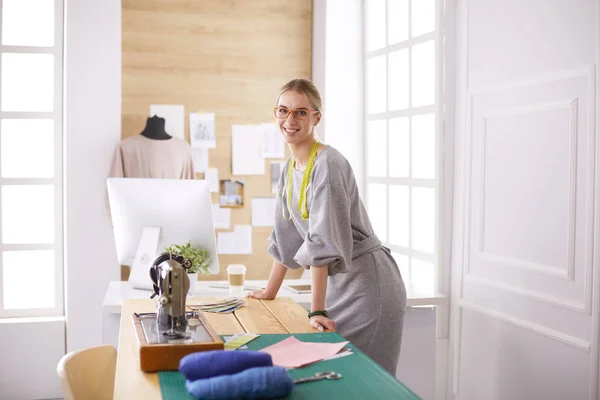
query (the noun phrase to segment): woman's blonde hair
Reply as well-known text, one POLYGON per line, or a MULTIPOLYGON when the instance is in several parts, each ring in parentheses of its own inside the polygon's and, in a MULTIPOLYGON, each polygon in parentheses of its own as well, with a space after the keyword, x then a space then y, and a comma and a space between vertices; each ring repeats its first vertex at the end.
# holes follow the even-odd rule
POLYGON ((281 95, 285 92, 291 90, 305 95, 315 110, 322 114, 322 101, 320 93, 316 86, 309 80, 300 78, 289 81, 281 87, 279 95, 276 102, 278 102, 281 95))

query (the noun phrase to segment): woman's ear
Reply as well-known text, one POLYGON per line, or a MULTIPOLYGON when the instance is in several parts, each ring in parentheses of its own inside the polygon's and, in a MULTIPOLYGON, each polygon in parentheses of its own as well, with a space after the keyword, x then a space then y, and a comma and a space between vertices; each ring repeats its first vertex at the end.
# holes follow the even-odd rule
POLYGON ((321 118, 321 114, 320 112, 317 116, 313 126, 315 127, 318 126, 319 122, 320 123, 321 118))

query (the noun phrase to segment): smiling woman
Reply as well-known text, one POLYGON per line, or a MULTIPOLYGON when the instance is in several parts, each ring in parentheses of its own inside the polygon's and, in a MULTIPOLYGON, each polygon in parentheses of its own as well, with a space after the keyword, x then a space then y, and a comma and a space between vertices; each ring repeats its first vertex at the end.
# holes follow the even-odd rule
POLYGON ((314 130, 322 118, 321 96, 312 82, 296 78, 282 87, 274 111, 280 131, 292 153, 279 179, 274 225, 268 250, 274 260, 267 288, 254 291, 251 296, 263 299, 275 298, 288 269, 311 269, 312 289, 312 301, 307 323, 318 329, 335 330, 394 375, 399 358, 406 297, 405 286, 399 269, 389 251, 375 235, 368 215, 360 198, 355 178, 349 163, 339 151, 316 140, 314 130))

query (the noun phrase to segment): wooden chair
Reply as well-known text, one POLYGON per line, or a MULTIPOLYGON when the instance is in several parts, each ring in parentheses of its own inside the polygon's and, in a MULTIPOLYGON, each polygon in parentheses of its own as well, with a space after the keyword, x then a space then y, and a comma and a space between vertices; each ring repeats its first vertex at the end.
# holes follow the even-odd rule
POLYGON ((59 377, 62 391, 65 400, 108 400, 113 398, 117 351, 112 345, 101 345, 85 349, 72 352, 62 357, 57 366, 57 373, 59 377))

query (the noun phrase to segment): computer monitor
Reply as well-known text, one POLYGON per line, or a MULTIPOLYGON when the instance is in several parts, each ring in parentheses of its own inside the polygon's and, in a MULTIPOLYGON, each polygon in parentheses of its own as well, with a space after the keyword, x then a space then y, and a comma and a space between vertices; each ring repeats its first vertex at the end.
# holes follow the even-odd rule
POLYGON ((131 266, 129 281, 132 287, 140 289, 153 290, 152 282, 149 273, 150 268, 156 256, 168 246, 174 244, 184 244, 190 241, 192 245, 207 250, 211 259, 209 270, 211 274, 219 274, 219 267, 212 213, 212 207, 209 182, 205 180, 123 178, 108 178, 107 182, 109 201, 118 261, 122 265, 131 266))

